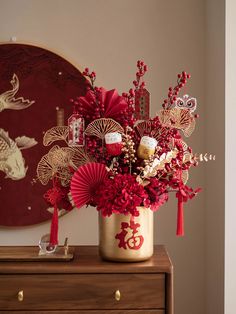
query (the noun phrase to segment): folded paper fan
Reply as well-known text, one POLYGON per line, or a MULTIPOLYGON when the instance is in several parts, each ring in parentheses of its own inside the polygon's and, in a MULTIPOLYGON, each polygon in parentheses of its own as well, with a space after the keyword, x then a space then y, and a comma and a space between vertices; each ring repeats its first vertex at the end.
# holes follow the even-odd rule
POLYGON ((127 102, 124 97, 118 95, 118 94, 117 90, 113 89, 108 91, 101 87, 101 88, 97 89, 96 94, 91 90, 88 91, 85 96, 79 97, 79 103, 83 110, 83 115, 86 116, 92 117, 94 115, 94 111, 96 104, 97 100, 98 101, 103 105, 104 109, 103 115, 101 115, 105 118, 111 118, 119 121, 123 112, 127 111, 128 106, 127 102))
POLYGON ((72 198, 77 208, 79 208, 86 204, 90 203, 95 195, 98 187, 102 185, 104 180, 108 177, 108 172, 105 165, 98 163, 92 162, 84 165, 78 168, 78 169, 74 174, 71 181, 71 192, 72 198))
POLYGON ((125 99, 121 96, 119 96, 117 90, 113 89, 113 90, 106 91, 105 89, 101 88, 100 90, 101 96, 102 101, 103 99, 104 109, 105 109, 104 116, 106 118, 111 118, 116 119, 120 117, 122 111, 126 110, 127 108, 127 103, 125 99))

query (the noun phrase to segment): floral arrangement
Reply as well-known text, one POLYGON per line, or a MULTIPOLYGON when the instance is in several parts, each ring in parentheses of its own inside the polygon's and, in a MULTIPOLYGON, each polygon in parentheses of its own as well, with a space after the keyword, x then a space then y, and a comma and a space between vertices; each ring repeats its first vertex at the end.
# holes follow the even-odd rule
POLYGON ((106 90, 102 87, 95 87, 96 74, 86 68, 83 74, 90 82, 87 92, 85 96, 69 100, 75 109, 68 121, 68 126, 54 127, 46 132, 44 139, 44 145, 48 146, 57 141, 64 141, 68 145, 64 147, 56 145, 51 148, 48 154, 42 157, 38 165, 37 172, 38 179, 45 185, 52 179, 53 187, 45 194, 45 198, 54 208, 51 231, 51 243, 57 244, 57 230, 58 208, 62 207, 67 210, 72 209, 74 204, 79 208, 84 205, 93 205, 104 216, 109 216, 113 214, 123 214, 135 217, 139 215, 137 207, 144 206, 154 211, 158 210, 168 199, 170 193, 174 192, 177 198, 178 207, 177 224, 177 235, 183 235, 183 204, 194 197, 200 190, 191 188, 187 184, 190 167, 197 166, 199 161, 213 159, 212 155, 194 154, 183 138, 191 135, 194 129, 196 120, 199 116, 195 112, 197 105, 196 99, 187 95, 178 96, 190 77, 185 71, 177 75, 177 84, 173 87, 169 87, 168 96, 164 101, 158 115, 152 118, 149 117, 149 93, 146 88, 143 78, 147 70, 147 65, 142 61, 137 61, 137 67, 136 78, 133 82, 134 87, 120 96, 116 90, 106 90))

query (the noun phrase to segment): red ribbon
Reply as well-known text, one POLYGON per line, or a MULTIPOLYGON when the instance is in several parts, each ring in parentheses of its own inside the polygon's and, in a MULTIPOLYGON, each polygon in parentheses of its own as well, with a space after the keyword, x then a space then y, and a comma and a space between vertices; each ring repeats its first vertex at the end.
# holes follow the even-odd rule
POLYGON ((184 234, 184 211, 183 207, 184 197, 186 198, 186 194, 182 188, 183 187, 182 176, 182 170, 180 170, 179 175, 181 182, 182 182, 182 186, 179 187, 179 190, 176 195, 178 199, 178 204, 177 221, 177 230, 176 232, 177 236, 183 236, 184 234))
POLYGON ((55 245, 59 244, 58 243, 58 211, 57 204, 54 204, 54 210, 51 222, 50 239, 50 244, 55 245))
POLYGON ((184 218, 183 201, 183 197, 180 191, 179 193, 177 193, 178 200, 178 204, 177 221, 177 230, 176 232, 177 236, 183 236, 184 234, 184 218))

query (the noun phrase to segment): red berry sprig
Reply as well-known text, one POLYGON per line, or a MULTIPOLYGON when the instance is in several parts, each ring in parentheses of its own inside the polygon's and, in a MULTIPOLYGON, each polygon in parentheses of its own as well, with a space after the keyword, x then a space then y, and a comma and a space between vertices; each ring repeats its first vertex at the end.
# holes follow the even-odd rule
POLYGON ((86 77, 88 77, 91 83, 93 90, 94 88, 94 83, 96 79, 96 73, 94 71, 90 72, 89 68, 85 68, 85 69, 82 74, 86 77))
POLYGON ((188 79, 191 78, 190 74, 187 74, 184 70, 182 73, 177 75, 177 84, 174 88, 170 87, 169 86, 168 94, 168 98, 164 100, 164 102, 161 106, 165 109, 169 109, 172 107, 176 100, 178 95, 181 90, 186 84, 188 79))
POLYGON ((143 77, 147 71, 147 66, 143 61, 139 60, 137 62, 137 67, 138 69, 136 73, 136 80, 132 81, 135 88, 131 88, 128 93, 122 93, 122 95, 125 99, 128 105, 128 107, 124 115, 124 119, 123 124, 125 127, 128 126, 133 127, 133 126, 136 121, 135 116, 134 118, 135 106, 134 108, 135 100, 135 93, 136 91, 145 87, 145 82, 143 81, 143 77))
POLYGON ((148 69, 146 64, 141 60, 139 60, 137 61, 137 65, 138 71, 136 73, 136 80, 133 81, 133 85, 134 85, 136 90, 140 89, 145 87, 145 83, 142 79, 145 74, 146 73, 148 69))

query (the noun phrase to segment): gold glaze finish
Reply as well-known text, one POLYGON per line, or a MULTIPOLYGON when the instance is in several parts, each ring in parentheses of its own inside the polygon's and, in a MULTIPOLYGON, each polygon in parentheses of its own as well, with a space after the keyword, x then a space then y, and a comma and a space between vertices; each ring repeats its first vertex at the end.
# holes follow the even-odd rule
MULTIPOLYGON (((115 238, 116 234, 121 233, 121 223, 124 222, 130 223, 130 215, 126 216, 121 214, 113 214, 109 217, 103 217, 99 213, 99 252, 101 257, 107 260, 117 261, 122 262, 134 262, 143 261, 149 259, 153 254, 153 213, 150 209, 143 207, 138 207, 140 214, 138 217, 135 217, 135 223, 139 223, 140 227, 138 229, 138 233, 134 236, 143 236, 144 240, 142 246, 138 250, 130 249, 128 246, 126 249, 118 247, 119 240, 115 238)), ((132 232, 130 229, 126 229, 128 232, 125 239, 128 240, 132 236, 132 232)))

